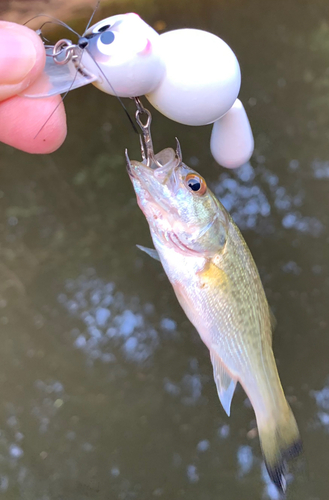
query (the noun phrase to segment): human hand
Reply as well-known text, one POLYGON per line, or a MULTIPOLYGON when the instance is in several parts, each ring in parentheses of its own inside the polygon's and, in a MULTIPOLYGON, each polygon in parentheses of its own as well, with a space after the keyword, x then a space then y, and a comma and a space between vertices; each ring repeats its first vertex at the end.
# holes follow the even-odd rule
POLYGON ((19 96, 21 92, 32 84, 42 72, 45 64, 45 52, 42 42, 37 34, 25 26, 0 20, 0 141, 29 153, 40 153, 44 154, 53 152, 62 144, 66 136, 66 120, 64 107, 59 96, 40 99, 32 99, 19 96), (58 108, 39 134, 35 137, 52 112, 59 103, 58 108))

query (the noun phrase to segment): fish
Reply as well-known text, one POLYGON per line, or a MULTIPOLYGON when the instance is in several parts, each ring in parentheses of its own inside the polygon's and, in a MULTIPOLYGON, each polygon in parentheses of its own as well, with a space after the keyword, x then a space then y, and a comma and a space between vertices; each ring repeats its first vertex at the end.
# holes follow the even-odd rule
POLYGON ((142 148, 143 161, 131 161, 126 151, 127 170, 135 191, 138 205, 146 217, 155 249, 139 248, 160 261, 182 308, 209 350, 217 392, 225 412, 230 415, 231 402, 238 381, 242 385, 254 409, 263 456, 270 477, 281 494, 286 491, 286 461, 302 453, 302 444, 296 420, 283 392, 272 348, 272 316, 255 262, 241 233, 228 212, 208 187, 203 177, 183 162, 180 146, 177 140, 177 149, 167 148, 147 160, 142 148))

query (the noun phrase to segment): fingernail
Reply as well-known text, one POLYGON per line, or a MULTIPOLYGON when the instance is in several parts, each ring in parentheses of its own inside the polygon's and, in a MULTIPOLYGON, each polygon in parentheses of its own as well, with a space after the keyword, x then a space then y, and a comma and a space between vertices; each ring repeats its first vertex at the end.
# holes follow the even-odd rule
POLYGON ((36 51, 33 42, 27 37, 20 34, 14 30, 2 28, 0 31, 0 84, 16 84, 21 82, 29 73, 33 67, 36 61, 36 51))

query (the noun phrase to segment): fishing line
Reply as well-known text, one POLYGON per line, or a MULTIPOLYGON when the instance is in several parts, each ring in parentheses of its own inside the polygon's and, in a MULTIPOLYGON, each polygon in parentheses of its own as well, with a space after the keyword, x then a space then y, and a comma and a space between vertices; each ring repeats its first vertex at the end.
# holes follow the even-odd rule
POLYGON ((57 24, 52 22, 54 21, 47 21, 45 22, 44 22, 36 32, 41 38, 46 48, 49 47, 45 42, 49 42, 47 43, 51 44, 50 40, 47 39, 42 32, 43 27, 47 24, 57 24))
POLYGON ((112 92, 113 90, 114 95, 118 100, 122 107, 125 112, 126 116, 127 116, 129 121, 132 126, 133 129, 138 135, 139 133, 127 109, 122 100, 117 94, 114 88, 97 62, 90 52, 89 52, 87 48, 85 49, 94 62, 101 73, 111 88, 112 92))
MULTIPOLYGON (((122 100, 117 94, 114 88, 95 59, 87 49, 81 49, 86 50, 93 61, 109 85, 115 96, 118 100, 124 111, 135 133, 139 134, 139 133, 125 105, 122 100)), ((62 98, 60 104, 59 102, 46 120, 35 136, 34 139, 38 136, 45 126, 49 121, 60 105, 64 100, 68 93, 71 91, 78 74, 79 70, 79 66, 82 58, 83 52, 82 52, 79 60, 76 65, 78 66, 71 84, 69 88, 65 93, 62 98)), ((49 57, 53 57, 50 54, 49 57)))
MULTIPOLYGON (((93 61, 109 85, 114 95, 118 100, 124 111, 135 133, 139 134, 134 122, 129 113, 121 98, 117 94, 115 90, 112 85, 95 59, 92 55, 85 47, 80 50, 86 50, 93 61)), ((26 25, 33 20, 40 17, 45 17, 51 19, 51 21, 47 21, 41 26, 40 31, 42 37, 44 38, 41 31, 42 27, 46 24, 52 22, 66 28, 73 33, 80 39, 81 35, 74 30, 68 25, 62 21, 50 15, 44 14, 40 14, 33 17, 23 24, 26 25)), ((60 102, 56 106, 37 133, 34 138, 35 139, 40 133, 56 111, 60 105, 64 100, 69 92, 71 91, 78 74, 83 52, 82 52, 79 60, 77 63, 77 70, 72 81, 69 88, 62 97, 60 102)), ((88 22, 84 34, 88 29, 100 4, 101 0, 98 0, 93 11, 91 16, 88 22)), ((45 49, 47 47, 49 48, 53 46, 45 45, 45 49)), ((52 57, 49 53, 47 57, 52 57)))
POLYGON ((68 25, 62 21, 50 15, 44 14, 39 14, 31 18, 22 25, 26 25, 33 20, 40 17, 46 17, 50 19, 52 19, 53 22, 58 24, 67 29, 73 33, 80 38, 81 37, 79 33, 78 33, 74 30, 68 25))
MULTIPOLYGON (((71 84, 69 88, 61 98, 61 100, 55 107, 44 123, 39 130, 35 136, 34 139, 38 136, 45 126, 47 124, 58 108, 63 102, 66 97, 71 90, 73 86, 79 71, 79 68, 77 68, 77 70, 75 74, 71 84)), ((78 62, 78 64, 80 64, 82 56, 82 53, 78 62)))
MULTIPOLYGON (((96 61, 89 51, 88 52, 87 48, 85 49, 96 65, 105 79, 109 85, 115 96, 118 100, 122 107, 135 133, 139 134, 139 133, 127 109, 122 100, 117 94, 115 90, 110 82, 96 61)), ((96 4, 93 12, 90 18, 84 31, 85 34, 89 27, 100 4, 101 0, 98 0, 96 4)))
POLYGON ((96 12, 97 11, 100 4, 101 0, 98 0, 90 18, 85 29, 84 34, 87 31, 93 19, 96 12))

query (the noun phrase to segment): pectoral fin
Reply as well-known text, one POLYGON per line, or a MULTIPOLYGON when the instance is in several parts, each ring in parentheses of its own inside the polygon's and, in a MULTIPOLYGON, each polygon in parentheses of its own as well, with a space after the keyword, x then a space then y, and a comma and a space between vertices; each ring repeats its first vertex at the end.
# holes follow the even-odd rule
POLYGON ((213 366, 214 379, 215 381, 219 398, 224 409, 228 416, 230 416, 230 409, 231 403, 235 389, 236 385, 236 381, 229 375, 217 355, 210 351, 210 355, 213 366))
POLYGON ((153 249, 138 245, 136 245, 139 249, 147 254, 154 259, 160 261, 160 259, 158 253, 155 249, 153 249))

